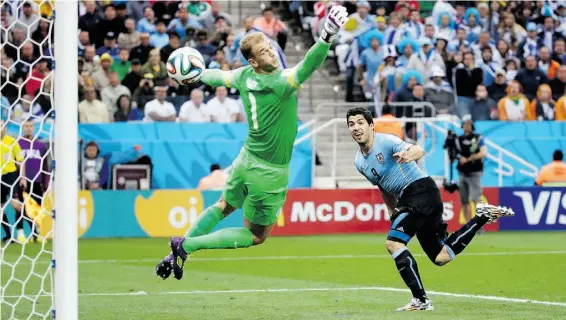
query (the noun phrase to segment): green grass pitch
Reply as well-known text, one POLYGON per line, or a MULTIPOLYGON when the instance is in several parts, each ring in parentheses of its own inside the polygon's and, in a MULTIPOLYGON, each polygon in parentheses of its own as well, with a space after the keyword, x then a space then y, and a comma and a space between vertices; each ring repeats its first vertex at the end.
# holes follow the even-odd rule
MULTIPOLYGON (((79 244, 79 319, 309 319, 558 319, 566 316, 566 232, 530 233, 501 233, 479 235, 464 253, 445 267, 436 267, 423 255, 416 239, 409 245, 418 262, 423 282, 435 306, 435 311, 402 313, 393 311, 411 299, 391 259, 385 252, 384 234, 271 238, 264 245, 247 249, 196 252, 185 266, 185 277, 180 281, 173 279, 161 280, 154 275, 154 265, 168 252, 167 239, 127 239, 81 240, 79 244)), ((35 264, 29 259, 20 259, 15 269, 5 264, 15 262, 22 253, 21 245, 11 245, 4 253, 1 271, 2 301, 0 319, 10 319, 14 311, 14 319, 39 319, 31 311, 48 315, 51 297, 30 298, 39 293, 42 284, 50 292, 50 279, 41 280, 36 274, 44 273, 48 266, 50 257, 38 254, 40 245, 25 246, 26 257, 37 257, 35 264)))

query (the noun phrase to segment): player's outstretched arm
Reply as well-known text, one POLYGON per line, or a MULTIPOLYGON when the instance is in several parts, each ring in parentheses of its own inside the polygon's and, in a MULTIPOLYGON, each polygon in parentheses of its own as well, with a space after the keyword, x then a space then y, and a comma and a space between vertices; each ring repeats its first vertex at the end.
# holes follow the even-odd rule
POLYGON ((343 6, 338 5, 332 7, 325 21, 324 27, 318 40, 310 49, 305 56, 305 57, 294 69, 291 81, 298 87, 303 83, 313 74, 315 70, 319 68, 325 60, 332 42, 333 42, 341 28, 343 27, 347 20, 348 14, 346 10, 343 6))
POLYGON ((202 76, 200 80, 204 83, 213 87, 220 87, 224 86, 230 88, 235 88, 234 83, 235 77, 238 73, 240 69, 230 71, 226 71, 218 69, 207 69, 203 71, 202 76))

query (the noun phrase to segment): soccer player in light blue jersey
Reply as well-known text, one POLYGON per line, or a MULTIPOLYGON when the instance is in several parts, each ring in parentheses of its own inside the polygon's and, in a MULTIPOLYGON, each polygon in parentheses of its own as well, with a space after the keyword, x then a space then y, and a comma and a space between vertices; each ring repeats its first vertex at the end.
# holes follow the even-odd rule
POLYGON ((424 156, 425 152, 420 146, 407 143, 395 136, 387 134, 374 133, 373 118, 368 110, 361 108, 354 108, 347 112, 346 119, 351 134, 354 140, 360 147, 355 157, 355 165, 359 172, 380 189, 382 197, 389 210, 391 225, 386 242, 386 248, 393 257, 400 275, 413 294, 412 300, 397 311, 413 310, 434 310, 432 302, 427 296, 421 279, 416 261, 406 246, 415 234, 423 249, 431 261, 438 266, 443 266, 464 250, 484 224, 494 222, 498 217, 515 215, 511 209, 480 203, 476 207, 476 216, 450 236, 447 232, 447 224, 442 220, 443 206, 439 189, 433 179, 421 169, 415 162, 424 156))

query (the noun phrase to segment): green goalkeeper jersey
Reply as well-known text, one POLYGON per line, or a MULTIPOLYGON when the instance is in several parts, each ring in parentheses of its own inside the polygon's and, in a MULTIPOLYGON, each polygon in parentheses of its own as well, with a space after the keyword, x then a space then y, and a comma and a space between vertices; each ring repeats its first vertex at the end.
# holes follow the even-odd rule
POLYGON ((289 165, 298 128, 297 101, 297 90, 314 72, 324 61, 327 55, 330 45, 319 41, 309 50, 302 61, 295 68, 281 70, 269 75, 256 73, 250 65, 229 72, 218 70, 205 70, 201 79, 205 83, 215 87, 224 86, 238 89, 243 103, 248 121, 249 133, 245 145, 245 149, 255 156, 272 164, 285 166, 289 165))

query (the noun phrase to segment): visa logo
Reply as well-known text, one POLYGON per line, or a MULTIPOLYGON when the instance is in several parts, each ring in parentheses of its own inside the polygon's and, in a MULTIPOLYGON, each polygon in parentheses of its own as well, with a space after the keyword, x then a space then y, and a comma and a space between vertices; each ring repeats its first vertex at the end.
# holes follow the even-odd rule
POLYGON ((546 218, 545 225, 553 225, 557 224, 566 225, 566 193, 563 194, 561 191, 543 191, 539 193, 538 198, 534 199, 532 193, 528 191, 517 191, 512 193, 521 199, 528 225, 538 225, 541 221, 542 216, 546 212, 546 218))

